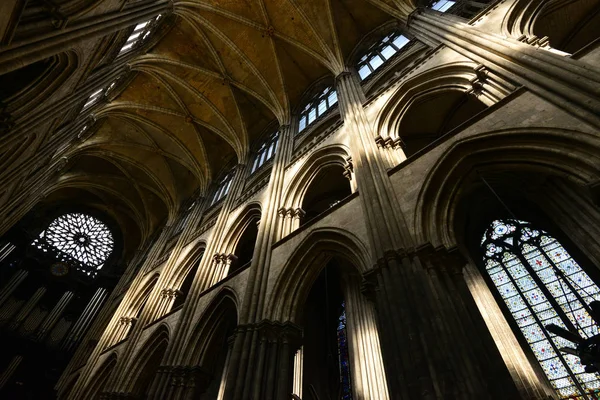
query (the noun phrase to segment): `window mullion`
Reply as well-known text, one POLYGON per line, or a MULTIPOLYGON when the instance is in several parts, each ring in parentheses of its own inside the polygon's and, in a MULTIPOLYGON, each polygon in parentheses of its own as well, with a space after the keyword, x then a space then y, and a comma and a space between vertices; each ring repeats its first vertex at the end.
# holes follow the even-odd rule
MULTIPOLYGON (((576 333, 578 331, 572 323, 562 308, 557 302, 553 295, 550 292, 530 265, 526 258, 522 254, 522 253, 518 247, 512 254, 516 256, 538 286, 552 306, 556 309, 556 311, 559 316, 563 321, 570 331, 576 333)), ((545 251, 542 248, 536 245, 535 247, 542 253, 545 251)))
MULTIPOLYGON (((583 307, 588 313, 591 317, 594 313, 593 312, 583 298, 578 292, 572 285, 568 277, 564 273, 563 271, 559 269, 557 265, 550 259, 544 250, 540 251, 544 257, 552 267, 554 272, 558 279, 563 278, 566 284, 569 288, 575 295, 577 299, 581 301, 583 307)), ((565 292, 565 300, 569 301, 568 300, 567 295, 565 292)), ((539 249, 543 249, 539 244, 538 247, 539 249)), ((583 269, 580 270, 583 271, 583 269)), ((564 288, 563 291, 564 294, 564 288)))
MULTIPOLYGON (((548 341, 563 364, 567 372, 575 385, 576 385, 584 399, 589 400, 584 389, 580 384, 578 380, 572 371, 564 357, 545 328, 542 322, 533 308, 529 303, 526 297, 511 274, 509 270, 505 265, 503 261, 499 257, 498 262, 506 273, 507 276, 523 300, 524 303, 530 312, 537 324, 542 328, 541 330, 548 341)), ((518 251, 510 252, 521 260, 518 251)), ((524 263, 524 266, 535 281, 534 273, 533 275, 524 263)), ((543 290, 544 285, 537 285, 543 290)), ((559 306, 557 312, 559 312, 560 308, 559 306)))

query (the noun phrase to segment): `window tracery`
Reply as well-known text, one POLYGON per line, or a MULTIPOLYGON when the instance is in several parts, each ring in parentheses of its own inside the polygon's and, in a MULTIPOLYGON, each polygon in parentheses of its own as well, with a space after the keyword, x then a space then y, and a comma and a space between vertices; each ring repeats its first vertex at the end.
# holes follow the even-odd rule
POLYGON ((220 181, 212 201, 211 206, 218 202, 228 194, 232 181, 233 176, 233 172, 232 172, 228 174, 220 181))
POLYGON ((276 132, 267 139, 261 146, 257 152, 254 162, 252 166, 251 173, 253 173, 257 170, 274 156, 277 147, 278 141, 278 132, 276 132))
POLYGON ((147 40, 156 24, 160 20, 162 16, 160 13, 159 15, 152 19, 142 23, 136 25, 134 29, 123 46, 120 50, 117 56, 118 57, 122 56, 123 54, 127 53, 140 46, 147 40))
POLYGON ((455 1, 445 0, 439 0, 435 2, 434 2, 431 7, 434 10, 439 11, 444 13, 444 12, 448 11, 451 7, 455 5, 456 3, 455 1))
POLYGON ((481 246, 485 253, 484 258, 485 268, 546 375, 561 399, 587 399, 589 395, 597 396, 600 391, 600 376, 596 373, 586 373, 578 357, 560 352, 560 348, 573 346, 570 342, 547 331, 544 327, 552 323, 573 332, 577 332, 584 338, 598 334, 598 329, 578 297, 583 299, 586 303, 600 299, 600 289, 557 240, 544 231, 534 228, 530 223, 513 219, 493 221, 482 238, 481 246))
POLYGON ((328 112, 338 101, 336 90, 332 87, 328 87, 308 102, 303 110, 300 114, 299 123, 299 132, 303 131, 320 117, 328 112))
POLYGON ((379 41, 375 43, 370 47, 357 64, 357 69, 361 80, 363 80, 370 76, 373 72, 383 65, 400 51, 404 47, 411 41, 397 31, 386 36, 379 41))
POLYGON ((73 259, 80 263, 78 269, 93 277, 102 268, 114 249, 114 242, 112 234, 105 224, 92 216, 80 213, 68 213, 57 218, 33 241, 32 245, 45 252, 52 250, 57 252, 62 261, 73 259))

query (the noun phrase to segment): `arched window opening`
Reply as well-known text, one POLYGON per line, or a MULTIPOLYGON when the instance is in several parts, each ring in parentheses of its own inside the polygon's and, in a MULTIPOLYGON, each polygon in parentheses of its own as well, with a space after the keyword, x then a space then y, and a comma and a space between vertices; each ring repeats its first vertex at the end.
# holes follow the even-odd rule
POLYGON ((347 400, 352 399, 352 378, 350 370, 350 352, 347 339, 345 303, 340 283, 341 278, 334 262, 330 263, 321 273, 313 285, 305 304, 303 321, 304 337, 302 352, 303 361, 302 386, 302 391, 307 398, 331 398, 347 400))
POLYGON ((114 245, 113 235, 106 225, 98 219, 84 213, 69 213, 56 218, 31 244, 42 252, 55 252, 58 262, 56 267, 64 269, 72 265, 92 278, 96 276, 98 271, 103 268, 113 251, 114 245))
POLYGON ((200 331, 199 342, 193 348, 199 353, 194 355, 197 365, 205 374, 203 379, 192 389, 193 391, 188 398, 207 400, 222 400, 224 395, 227 371, 229 367, 229 359, 231 355, 231 348, 233 343, 230 339, 238 323, 236 306, 230 298, 226 297, 220 303, 212 313, 208 321, 206 321, 204 331, 200 331), (211 332, 207 332, 208 328, 211 332))
POLYGON ((486 105, 473 95, 456 90, 441 91, 415 99, 402 118, 398 129, 405 154, 408 158, 482 111, 486 109, 486 105))
POLYGON ((305 213, 304 217, 300 221, 301 225, 319 215, 349 196, 352 192, 349 179, 344 176, 345 170, 341 165, 334 165, 323 168, 311 182, 303 199, 302 208, 305 213))
POLYGON ((483 0, 479 1, 467 0, 431 0, 427 6, 427 7, 440 12, 456 15, 468 19, 472 18, 484 9, 492 0, 483 0))
POLYGON ((272 159, 275 154, 278 142, 278 136, 279 132, 276 132, 268 138, 261 146, 258 150, 255 157, 254 162, 252 166, 251 173, 253 173, 256 171, 268 161, 272 159))
POLYGON ((586 373, 578 357, 560 352, 560 348, 573 346, 573 344, 547 331, 545 326, 553 324, 580 334, 584 339, 598 334, 598 330, 579 298, 588 303, 600 299, 600 289, 558 241, 546 232, 536 228, 530 223, 514 219, 493 220, 482 237, 481 247, 484 252, 483 262, 487 272, 522 334, 552 385, 561 399, 577 399, 596 398, 600 390, 600 376, 596 373, 586 373))
POLYGON ((336 90, 332 87, 328 87, 306 104, 306 105, 300 114, 299 123, 299 132, 301 132, 316 121, 320 117, 326 114, 338 101, 336 90))
POLYGON ((600 1, 596 0, 579 1, 556 3, 548 2, 536 16, 533 25, 533 33, 540 38, 548 37, 551 48, 571 54, 575 53, 593 42, 600 37, 600 1))
POLYGON ((230 172, 220 181, 218 185, 212 201, 211 206, 215 204, 225 197, 228 193, 231 185, 234 173, 230 172))
POLYGON ((110 92, 116 85, 118 81, 121 77, 119 76, 107 86, 96 90, 89 96, 87 100, 82 109, 82 112, 88 109, 92 106, 98 103, 107 96, 110 92))
POLYGON ((389 34, 371 46, 357 64, 357 70, 362 81, 363 80, 370 76, 375 71, 400 52, 411 40, 397 32, 393 33, 389 34))
POLYGON ((184 304, 188 296, 196 274, 203 256, 203 253, 199 259, 194 265, 188 273, 185 278, 179 290, 181 293, 176 298, 173 304, 172 309, 176 309, 184 304))
POLYGON ((39 83, 42 79, 50 70, 56 64, 56 57, 52 57, 30 64, 24 67, 0 76, 0 86, 2 89, 0 92, 0 102, 5 104, 27 88, 32 87, 37 83, 39 83))
POLYGON ((254 218, 248 222, 248 225, 239 240, 234 253, 237 258, 230 267, 228 275, 237 270, 249 265, 252 260, 256 241, 258 234, 258 226, 259 218, 254 218))
POLYGON ((162 16, 160 13, 158 16, 150 20, 136 25, 125 43, 120 50, 117 56, 118 57, 130 52, 137 48, 141 47, 147 40, 150 36, 152 31, 154 30, 162 16))
POLYGON ((133 391, 135 398, 145 399, 149 397, 150 391, 157 372, 166 351, 168 343, 168 336, 165 331, 162 338, 158 343, 154 342, 147 343, 145 347, 145 351, 153 351, 142 366, 134 386, 133 391))

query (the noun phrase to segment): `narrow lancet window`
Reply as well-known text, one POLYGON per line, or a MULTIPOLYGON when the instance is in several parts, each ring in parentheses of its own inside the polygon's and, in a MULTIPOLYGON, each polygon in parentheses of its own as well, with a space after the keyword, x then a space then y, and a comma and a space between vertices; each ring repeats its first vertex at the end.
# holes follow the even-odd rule
POLYGON ((337 333, 338 354, 340 373, 340 386, 341 400, 352 400, 350 365, 346 325, 346 317, 345 302, 342 302, 342 310, 338 320, 337 333))
POLYGON ((600 388, 600 376, 596 373, 587 373, 577 356, 562 353, 559 349, 566 347, 575 347, 572 343, 549 332, 545 327, 554 324, 587 338, 598 334, 598 329, 583 304, 581 300, 588 304, 592 301, 600 299, 600 289, 558 241, 543 230, 537 229, 527 222, 513 219, 493 221, 482 238, 481 245, 484 252, 484 263, 486 270, 550 382, 561 399, 595 399, 600 388))
POLYGON ((251 173, 253 173, 256 171, 268 161, 272 159, 275 153, 277 147, 278 139, 278 131, 276 133, 270 136, 260 147, 257 152, 252 166, 251 173))

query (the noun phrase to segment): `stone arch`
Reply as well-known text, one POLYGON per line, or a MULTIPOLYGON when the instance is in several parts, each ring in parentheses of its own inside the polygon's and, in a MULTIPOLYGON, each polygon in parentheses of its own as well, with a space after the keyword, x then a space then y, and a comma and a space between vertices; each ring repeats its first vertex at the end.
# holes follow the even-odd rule
POLYGON ((304 334, 301 347, 294 363, 294 387, 304 387, 305 392, 309 390, 308 383, 314 378, 320 395, 331 394, 332 387, 327 391, 327 379, 317 378, 328 375, 323 367, 327 358, 322 357, 327 336, 331 338, 331 323, 321 327, 313 322, 322 318, 331 322, 337 321, 338 315, 331 315, 330 310, 336 308, 336 302, 344 311, 348 321, 343 332, 347 332, 352 394, 358 398, 375 398, 384 400, 389 398, 379 339, 379 332, 375 319, 375 312, 373 306, 361 292, 362 275, 369 270, 369 253, 364 244, 350 232, 335 228, 321 228, 311 232, 294 251, 275 282, 275 287, 268 300, 270 314, 265 318, 269 320, 302 325, 304 334), (330 280, 332 291, 328 290, 328 275, 334 278, 330 280), (306 384, 299 376, 307 376, 306 384), (331 300, 333 307, 328 306, 331 300), (318 293, 325 295, 323 299, 318 293), (330 297, 334 292, 338 294, 330 297))
POLYGON ((216 295, 200 318, 198 323, 191 335, 185 350, 183 364, 192 367, 196 372, 194 393, 189 393, 194 399, 204 393, 205 398, 217 398, 217 393, 223 389, 224 375, 227 371, 230 350, 229 337, 239 322, 238 308, 239 302, 235 293, 230 287, 224 287, 216 295))
POLYGON ((454 216, 458 202, 467 184, 479 179, 479 174, 500 168, 504 171, 512 170, 531 171, 558 176, 581 185, 585 185, 596 181, 600 175, 600 160, 598 153, 600 142, 596 136, 590 134, 560 129, 538 128, 527 128, 495 131, 464 139, 453 144, 427 175, 419 195, 415 211, 415 231, 418 244, 429 242, 436 246, 443 245, 451 248, 458 243, 454 216))
POLYGON ((202 259, 205 255, 206 245, 205 241, 200 242, 195 244, 193 249, 177 264, 181 267, 176 269, 172 277, 169 287, 180 291, 171 308, 171 309, 175 309, 184 303, 188 296, 202 259))
POLYGON ((294 177, 284 192, 283 201, 284 206, 290 208, 295 209, 300 208, 307 190, 313 180, 323 168, 335 165, 340 166, 345 168, 349 164, 350 152, 346 146, 339 144, 325 146, 311 154, 302 164, 298 169, 299 173, 294 177))
POLYGON ((130 393, 137 398, 142 397, 151 385, 152 379, 156 373, 166 352, 170 337, 170 332, 167 324, 161 324, 144 343, 139 352, 133 359, 133 361, 128 369, 131 373, 126 376, 122 386, 124 387, 127 393, 130 393))
POLYGON ((595 40, 600 34, 600 2, 596 0, 557 0, 547 1, 538 0, 534 1, 517 1, 511 10, 505 17, 503 23, 503 31, 516 38, 524 36, 531 40, 536 39, 535 44, 542 46, 550 46, 561 51, 572 53, 576 52, 595 40), (549 38, 549 42, 543 38, 549 38))
POLYGON ((276 281, 266 309, 271 311, 268 319, 279 321, 290 321, 296 323, 304 301, 310 290, 314 281, 329 260, 334 256, 341 258, 353 265, 359 274, 365 273, 370 267, 370 254, 365 244, 352 233, 338 228, 320 228, 314 230, 302 241, 289 258, 276 281))
POLYGON ((92 400, 96 400, 100 399, 101 392, 111 377, 113 371, 117 363, 118 359, 116 352, 112 352, 107 358, 101 365, 96 372, 90 379, 87 387, 84 391, 84 395, 81 397, 92 400))
POLYGON ((238 297, 234 290, 228 287, 223 287, 215 296, 200 318, 198 323, 188 342, 188 348, 184 353, 186 356, 185 365, 200 365, 205 355, 206 349, 223 314, 229 308, 235 310, 236 316, 236 321, 239 322, 239 302, 238 297))
POLYGON ((21 117, 28 112, 37 107, 58 90, 72 75, 79 65, 79 60, 75 51, 66 51, 18 69, 2 76, 0 80, 0 86, 5 88, 2 97, 0 97, 0 103, 4 104, 5 108, 4 112, 15 118, 21 117))
POLYGON ((474 83, 477 79, 476 64, 461 62, 434 68, 413 77, 397 87, 392 95, 377 116, 375 126, 379 135, 378 140, 404 143, 405 153, 414 153, 427 142, 432 142, 442 135, 455 128, 499 99, 487 97, 482 90, 479 95, 475 94, 474 83), (423 112, 419 108, 434 106, 438 109, 442 106, 447 112, 437 112, 442 119, 422 119, 423 112), (409 138, 420 142, 409 146, 408 142, 409 138), (423 132, 429 136, 424 139, 423 132))
POLYGON ((136 294, 129 304, 126 310, 126 314, 139 314, 145 303, 149 297, 151 292, 158 281, 159 276, 158 272, 148 277, 143 284, 141 284, 136 294))
POLYGON ((197 266, 203 256, 207 246, 205 241, 201 241, 193 245, 195 246, 177 263, 181 266, 174 273, 171 279, 170 287, 176 288, 180 287, 187 276, 192 269, 197 266))
POLYGON ((262 208, 259 202, 254 202, 247 205, 244 210, 240 213, 235 222, 231 226, 227 235, 225 235, 223 242, 222 252, 226 254, 234 253, 240 239, 245 231, 251 223, 254 223, 262 217, 262 208))

